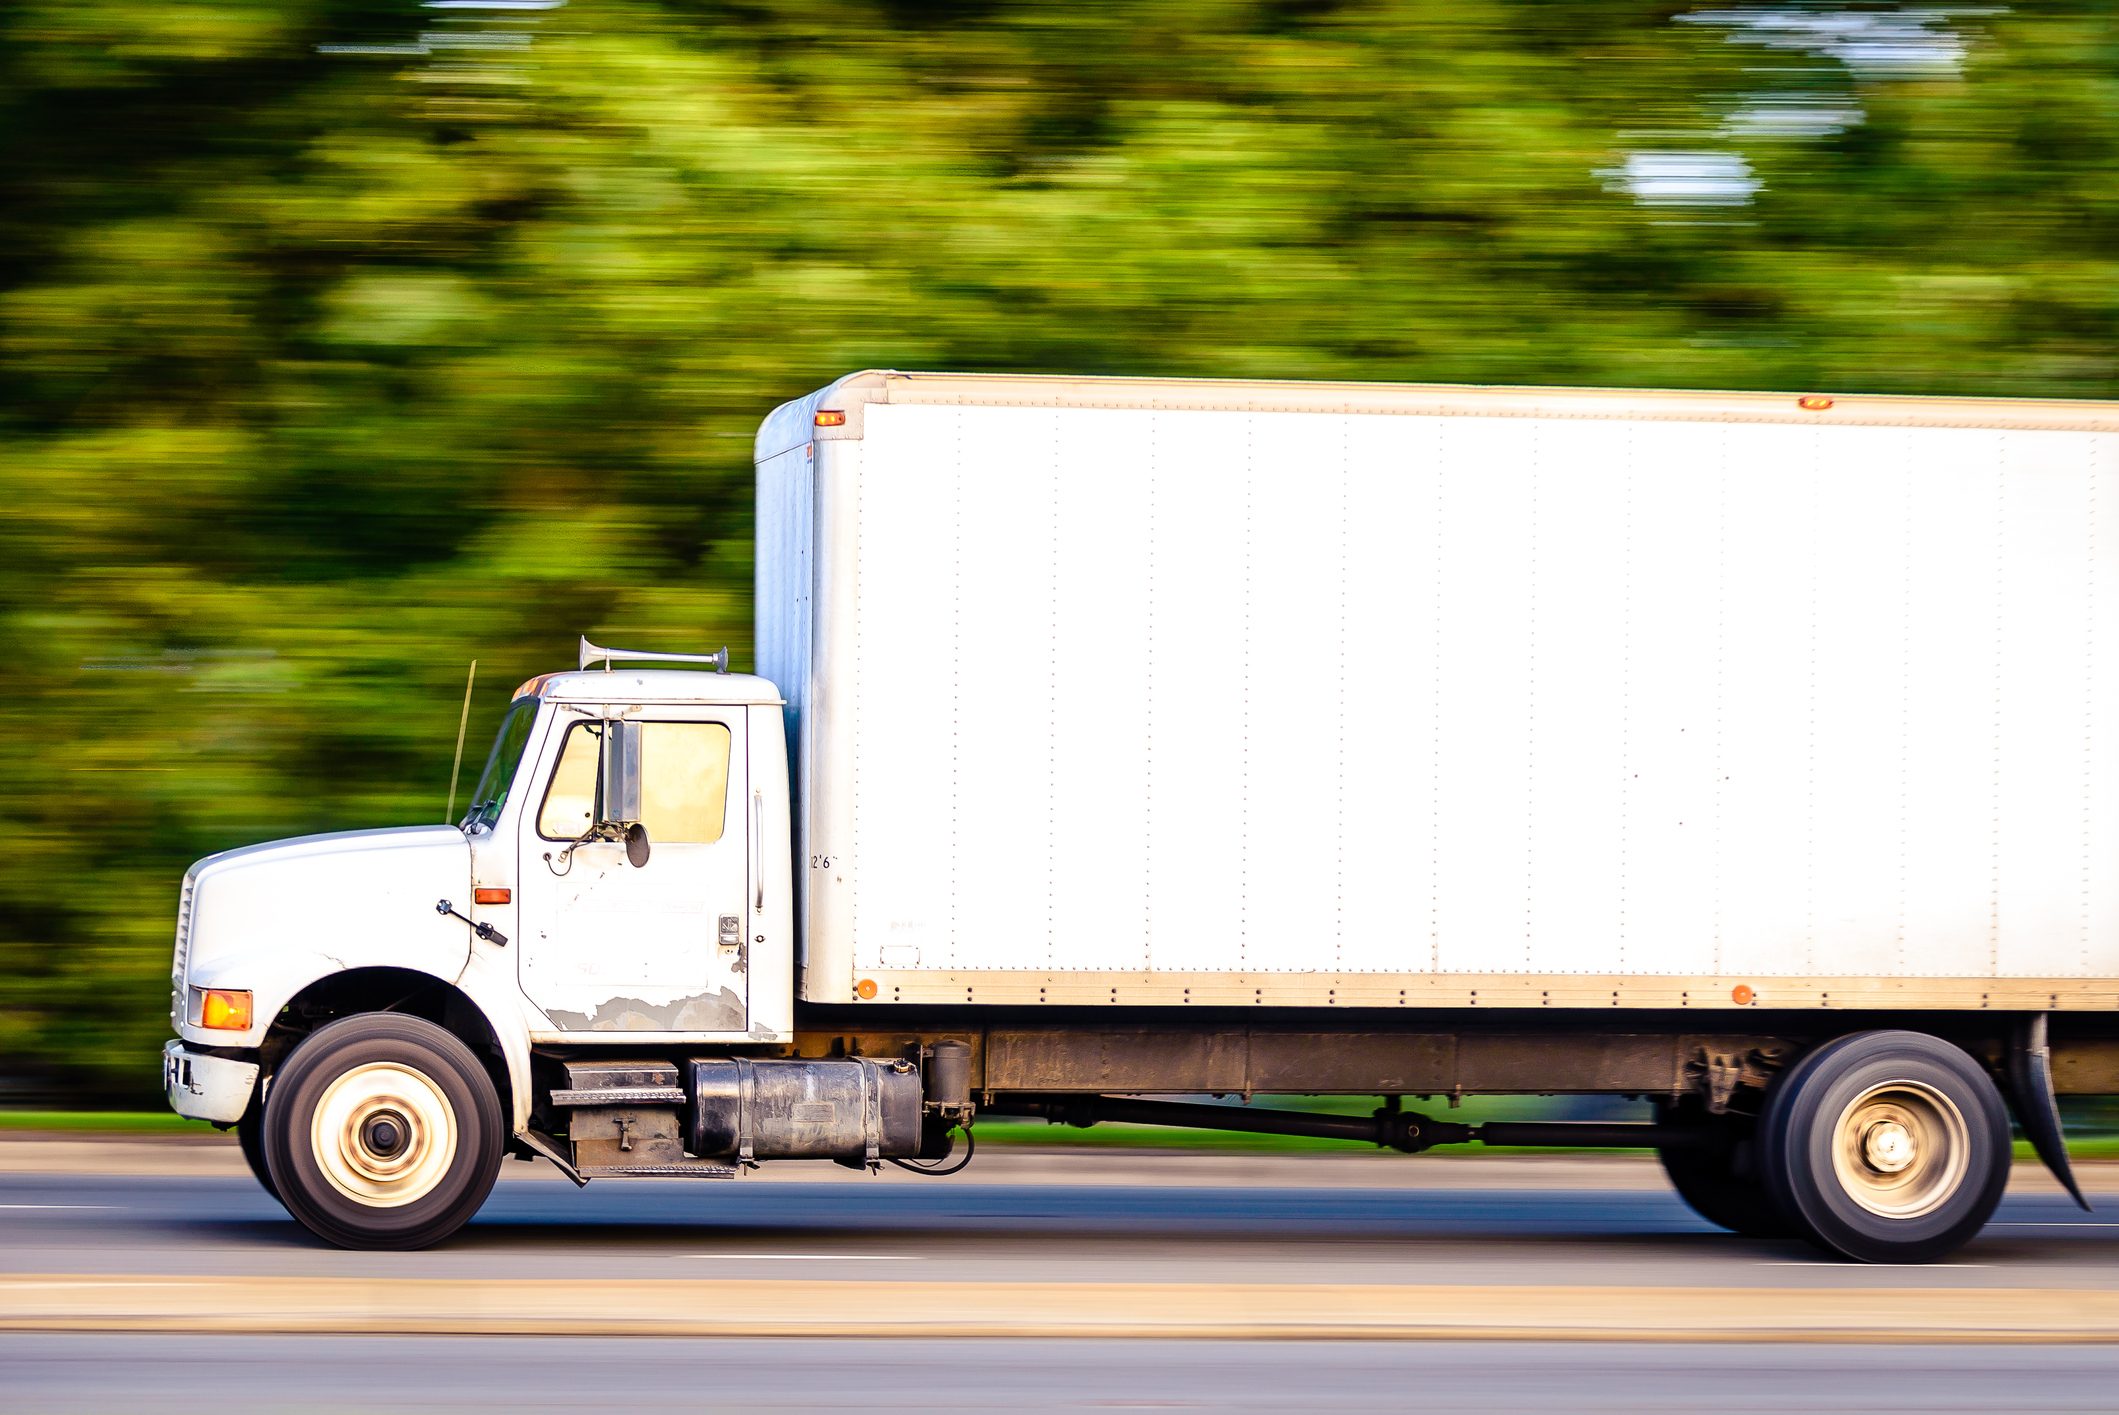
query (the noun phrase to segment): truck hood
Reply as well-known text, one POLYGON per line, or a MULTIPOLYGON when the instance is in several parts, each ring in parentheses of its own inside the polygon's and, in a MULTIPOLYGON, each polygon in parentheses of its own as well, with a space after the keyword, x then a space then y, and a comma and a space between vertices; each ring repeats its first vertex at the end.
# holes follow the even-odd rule
POLYGON ((201 1031, 180 1021, 179 1030, 189 1039, 236 1046, 256 1045, 271 1017, 301 988, 326 973, 364 966, 409 968, 452 979, 461 972, 470 951, 467 927, 435 912, 444 897, 462 911, 469 900, 470 847, 454 826, 438 825, 304 836, 232 850, 200 860, 185 875, 173 972, 179 1009, 188 1007, 187 988, 221 987, 251 990, 256 997, 252 1032, 201 1031))

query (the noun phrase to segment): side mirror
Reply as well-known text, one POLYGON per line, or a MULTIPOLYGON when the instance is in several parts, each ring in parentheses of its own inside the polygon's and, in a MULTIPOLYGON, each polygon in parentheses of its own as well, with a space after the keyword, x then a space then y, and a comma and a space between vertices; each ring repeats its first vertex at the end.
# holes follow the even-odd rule
POLYGON ((650 845, 646 829, 640 822, 642 811, 642 724, 613 718, 604 723, 601 764, 599 826, 622 833, 628 863, 634 868, 644 867, 650 858, 650 845))

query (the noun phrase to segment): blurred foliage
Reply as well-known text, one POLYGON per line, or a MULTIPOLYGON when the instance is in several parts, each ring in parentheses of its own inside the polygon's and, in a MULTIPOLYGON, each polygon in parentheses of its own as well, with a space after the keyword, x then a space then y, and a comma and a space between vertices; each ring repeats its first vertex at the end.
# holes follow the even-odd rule
POLYGON ((1643 0, 1189 0, 581 1, 551 9, 280 0, 7 0, 0 21, 0 627, 13 668, 0 903, 0 1070, 108 1098, 152 1092, 177 877, 199 854, 276 835, 441 818, 465 661, 481 661, 470 768, 516 680, 569 662, 574 635, 667 649, 747 648, 750 434, 769 407, 859 366, 2113 396, 2119 270, 2119 27, 2106 3, 2030 3, 1938 15, 1962 62, 1882 69, 1774 36, 1864 11, 1756 7, 1709 16, 1643 0), (1735 204, 1643 203, 1609 175, 1640 150, 1739 150, 1758 191, 1735 204), (1859 120, 1762 133, 1742 114, 1762 101, 1856 111, 1859 120))

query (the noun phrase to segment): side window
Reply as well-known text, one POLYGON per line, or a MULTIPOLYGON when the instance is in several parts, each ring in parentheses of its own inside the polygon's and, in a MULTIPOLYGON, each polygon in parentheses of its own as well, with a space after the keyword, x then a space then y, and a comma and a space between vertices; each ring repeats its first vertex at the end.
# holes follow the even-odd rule
MULTIPOLYGON (((713 843, 723 836, 732 742, 730 730, 720 723, 650 722, 642 723, 642 821, 653 844, 713 843)), ((601 747, 601 724, 578 722, 570 726, 538 816, 538 834, 548 840, 575 840, 596 823, 601 747)))
POLYGON ((721 838, 724 828, 732 736, 725 724, 702 722, 648 722, 643 724, 642 756, 642 821, 652 843, 713 843, 721 838))
POLYGON ((600 724, 579 722, 571 724, 538 817, 538 832, 544 839, 569 841, 579 838, 594 825, 601 739, 600 724))

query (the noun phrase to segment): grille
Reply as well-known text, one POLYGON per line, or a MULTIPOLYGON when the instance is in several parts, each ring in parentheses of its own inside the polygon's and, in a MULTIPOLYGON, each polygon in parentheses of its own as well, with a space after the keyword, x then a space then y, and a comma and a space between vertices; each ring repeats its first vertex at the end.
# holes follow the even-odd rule
POLYGON ((172 1024, 181 1027, 184 1017, 184 991, 187 972, 196 886, 195 875, 188 870, 182 884, 175 934, 171 977, 172 985, 172 1024))

